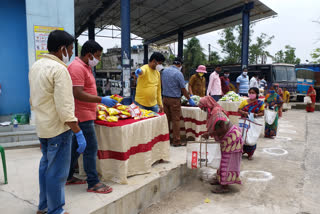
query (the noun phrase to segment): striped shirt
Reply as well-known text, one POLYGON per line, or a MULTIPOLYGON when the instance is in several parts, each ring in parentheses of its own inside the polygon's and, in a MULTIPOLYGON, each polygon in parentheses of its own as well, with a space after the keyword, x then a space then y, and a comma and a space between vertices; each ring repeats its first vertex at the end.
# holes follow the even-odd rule
POLYGON ((249 80, 248 76, 243 76, 241 73, 240 77, 239 75, 236 81, 236 83, 239 83, 240 84, 239 89, 239 93, 242 93, 247 94, 249 89, 249 80))

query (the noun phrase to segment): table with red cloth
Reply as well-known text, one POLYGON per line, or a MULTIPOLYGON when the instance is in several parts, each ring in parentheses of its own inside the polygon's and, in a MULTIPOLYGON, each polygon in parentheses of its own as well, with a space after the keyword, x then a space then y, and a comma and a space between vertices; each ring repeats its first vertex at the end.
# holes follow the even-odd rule
POLYGON ((202 110, 198 107, 182 106, 181 109, 180 131, 180 135, 183 137, 185 136, 187 139, 191 137, 195 139, 196 140, 200 140, 201 135, 205 133, 207 130, 206 126, 207 118, 207 112, 206 112, 202 110))
POLYGON ((95 121, 95 127, 98 144, 97 170, 103 181, 111 180, 118 183, 127 184, 127 177, 135 175, 149 173, 153 163, 159 160, 169 161, 170 151, 169 135, 168 130, 167 118, 165 114, 160 114, 160 116, 156 117, 138 120, 130 119, 119 120, 118 122, 113 122, 95 121))

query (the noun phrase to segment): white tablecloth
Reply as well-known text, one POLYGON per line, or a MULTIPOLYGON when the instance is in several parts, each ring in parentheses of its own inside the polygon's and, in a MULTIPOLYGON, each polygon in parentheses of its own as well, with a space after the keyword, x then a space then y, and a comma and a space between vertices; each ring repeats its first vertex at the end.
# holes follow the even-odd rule
POLYGON ((169 161, 170 149, 169 137, 167 119, 166 115, 139 121, 129 124, 125 124, 121 126, 108 127, 103 125, 97 125, 95 126, 98 143, 98 148, 97 169, 100 176, 101 174, 101 180, 111 180, 118 183, 127 184, 127 177, 133 175, 149 173, 153 163, 161 159, 169 161))
POLYGON ((207 131, 206 125, 207 117, 207 112, 203 111, 198 107, 188 107, 182 106, 181 108, 182 116, 181 114, 180 129, 180 133, 182 136, 186 136, 186 138, 191 137, 196 139, 194 140, 200 140, 201 135, 207 131))

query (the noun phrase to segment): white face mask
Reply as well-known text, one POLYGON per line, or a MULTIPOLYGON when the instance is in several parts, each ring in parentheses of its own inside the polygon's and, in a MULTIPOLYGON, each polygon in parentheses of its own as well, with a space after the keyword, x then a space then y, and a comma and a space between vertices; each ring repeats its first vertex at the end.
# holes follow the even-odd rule
POLYGON ((67 49, 64 45, 64 47, 61 47, 62 53, 62 60, 66 65, 68 63, 70 59, 68 53, 67 49), (65 56, 63 52, 63 48, 65 48, 66 52, 67 55, 65 56))
POLYGON ((247 76, 247 73, 249 72, 243 72, 243 75, 246 76, 247 76))
POLYGON ((158 64, 156 67, 156 70, 160 72, 160 71, 164 69, 163 65, 162 64, 158 64))
POLYGON ((225 77, 229 77, 229 74, 224 74, 225 77))
POLYGON ((98 58, 97 60, 92 54, 93 59, 92 61, 89 57, 88 62, 88 63, 90 67, 95 67, 99 62, 98 58))
POLYGON ((182 70, 182 66, 181 65, 178 69, 181 71, 182 70))

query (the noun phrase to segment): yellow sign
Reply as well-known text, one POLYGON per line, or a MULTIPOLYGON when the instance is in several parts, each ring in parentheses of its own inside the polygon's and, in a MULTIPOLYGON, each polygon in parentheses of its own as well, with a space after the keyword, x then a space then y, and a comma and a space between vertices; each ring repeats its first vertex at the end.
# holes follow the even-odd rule
POLYGON ((42 56, 42 54, 48 53, 47 47, 47 43, 48 37, 50 33, 51 32, 55 30, 64 30, 64 28, 58 27, 37 26, 36 26, 34 26, 34 30, 35 46, 36 56, 36 60, 40 59, 42 56))

